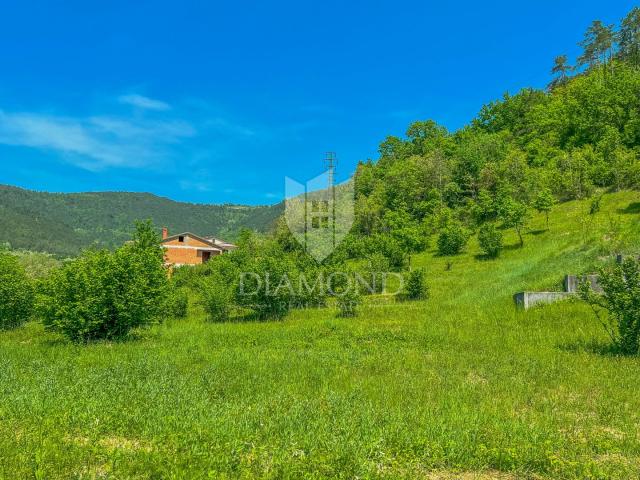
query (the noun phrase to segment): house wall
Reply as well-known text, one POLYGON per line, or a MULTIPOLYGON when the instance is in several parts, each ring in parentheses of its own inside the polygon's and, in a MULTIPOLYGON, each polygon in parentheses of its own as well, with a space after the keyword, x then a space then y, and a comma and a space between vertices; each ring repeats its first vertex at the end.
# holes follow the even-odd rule
POLYGON ((197 250, 200 248, 207 249, 210 253, 212 257, 221 253, 218 251, 210 251, 211 246, 199 240, 186 236, 183 243, 176 239, 162 243, 165 250, 165 262, 169 264, 178 265, 197 265, 203 263, 203 259, 202 250, 197 250))
POLYGON ((164 246, 189 246, 209 248, 212 246, 199 240, 185 235, 184 242, 179 242, 179 239, 177 238, 163 243, 164 246))

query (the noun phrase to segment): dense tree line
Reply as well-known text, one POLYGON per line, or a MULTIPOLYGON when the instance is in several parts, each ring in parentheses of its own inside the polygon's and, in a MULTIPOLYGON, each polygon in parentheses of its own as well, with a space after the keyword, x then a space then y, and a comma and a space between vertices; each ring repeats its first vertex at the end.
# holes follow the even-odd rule
POLYGON ((202 205, 178 202, 146 193, 107 192, 95 193, 59 194, 31 191, 0 185, 0 221, 3 227, 0 231, 0 244, 7 242, 15 249, 22 249, 52 253, 61 256, 75 256, 83 249, 90 247, 116 248, 131 237, 130 227, 135 221, 142 218, 151 218, 157 227, 168 226, 171 232, 193 231, 202 235, 215 235, 225 239, 234 239, 242 227, 251 228, 260 231, 265 231, 271 228, 274 221, 282 212, 282 205, 253 207, 234 205, 202 205))
MULTIPOLYGON (((587 31, 581 45, 583 49, 575 67, 569 66, 565 54, 556 58, 551 72, 556 76, 547 90, 526 89, 485 105, 474 119, 462 129, 452 132, 430 120, 414 122, 408 129, 404 138, 390 136, 381 144, 377 161, 360 162, 355 173, 356 205, 356 223, 353 237, 344 248, 346 256, 358 256, 385 248, 401 264, 402 254, 423 249, 427 238, 434 234, 440 235, 441 254, 457 253, 465 236, 465 227, 473 230, 486 223, 496 223, 500 228, 514 228, 521 241, 529 212, 535 209, 548 215, 555 202, 588 197, 596 190, 638 188, 640 184, 640 101, 640 9, 634 8, 622 21, 618 29, 595 20, 587 31)), ((491 254, 495 255, 496 234, 484 229, 485 243, 494 243, 491 254)))

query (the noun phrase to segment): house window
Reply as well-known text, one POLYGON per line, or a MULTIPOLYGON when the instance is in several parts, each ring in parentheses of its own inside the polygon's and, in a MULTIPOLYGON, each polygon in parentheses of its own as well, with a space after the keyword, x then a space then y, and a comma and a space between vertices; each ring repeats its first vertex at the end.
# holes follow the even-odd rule
POLYGON ((179 235, 178 240, 180 243, 184 243, 185 236, 184 238, 184 236, 180 236, 179 235))

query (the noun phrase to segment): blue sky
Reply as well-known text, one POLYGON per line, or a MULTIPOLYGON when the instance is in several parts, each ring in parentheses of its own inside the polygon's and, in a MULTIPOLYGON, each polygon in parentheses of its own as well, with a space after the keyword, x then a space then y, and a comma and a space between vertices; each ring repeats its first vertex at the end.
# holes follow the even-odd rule
POLYGON ((633 2, 534 2, 316 1, 121 2, 1 2, 0 29, 0 183, 50 191, 146 191, 178 200, 202 203, 272 204, 283 197, 285 175, 301 181, 320 174, 325 150, 337 151, 339 160, 338 179, 346 179, 360 159, 376 158, 378 144, 388 135, 402 135, 411 121, 431 118, 454 130, 464 124, 488 101, 527 86, 542 87, 550 80, 548 72, 554 56, 565 52, 575 59, 583 32, 594 18, 615 24, 633 6, 633 2))

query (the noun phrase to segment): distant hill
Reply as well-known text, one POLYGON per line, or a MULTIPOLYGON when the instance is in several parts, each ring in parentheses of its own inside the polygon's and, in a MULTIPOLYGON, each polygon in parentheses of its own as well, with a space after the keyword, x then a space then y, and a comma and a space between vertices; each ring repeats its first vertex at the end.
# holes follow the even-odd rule
POLYGON ((72 256, 88 246, 114 247, 129 239, 134 221, 140 219, 151 219, 157 227, 167 226, 172 233, 189 231, 203 235, 213 235, 226 239, 233 239, 241 228, 245 227, 260 231, 267 231, 283 210, 283 204, 256 207, 226 204, 220 205, 210 205, 183 203, 146 193, 109 192, 64 194, 32 191, 10 186, 0 185, 0 244, 8 242, 12 247, 51 253, 62 256, 72 256))

